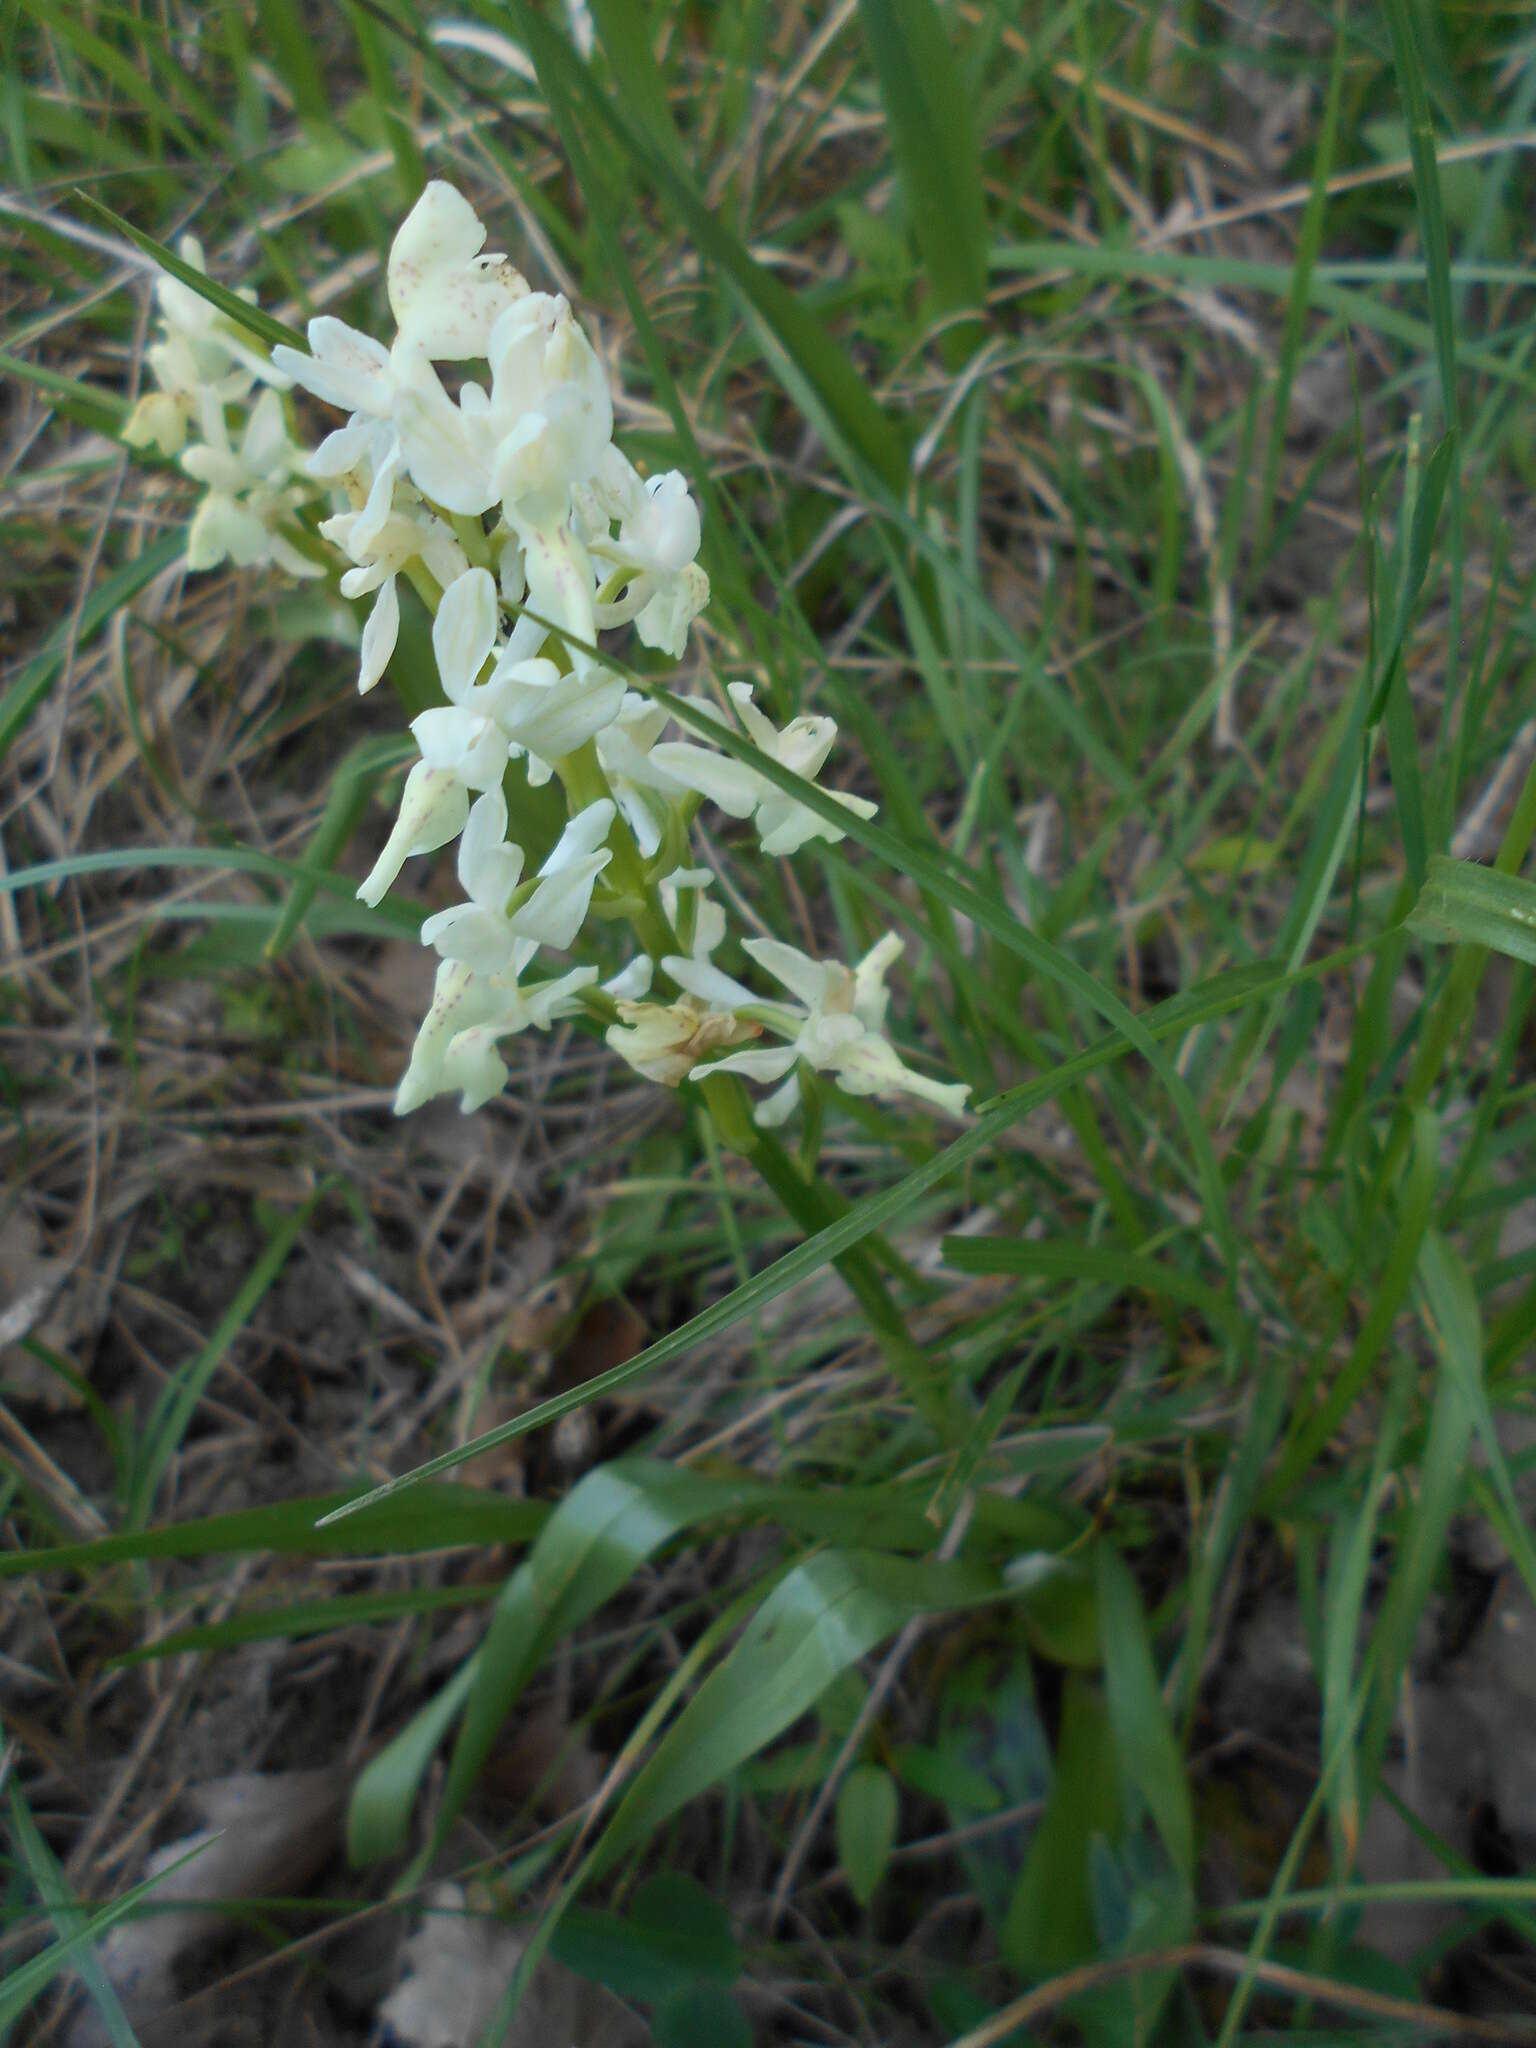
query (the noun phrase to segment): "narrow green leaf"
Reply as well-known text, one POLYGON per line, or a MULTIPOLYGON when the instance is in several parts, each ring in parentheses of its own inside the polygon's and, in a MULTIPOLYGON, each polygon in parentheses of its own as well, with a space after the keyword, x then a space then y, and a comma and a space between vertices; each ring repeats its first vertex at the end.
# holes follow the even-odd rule
POLYGON ((682 1872, 664 1872, 639 1884, 625 1914, 574 1906, 566 1913, 551 1940, 551 1954, 565 1967, 626 1999, 656 2004, 692 1984, 732 1985, 741 1972, 742 1958, 727 1908, 716 1895, 682 1872))
POLYGON ((118 1898, 90 1914, 66 1936, 0 1980, 0 2037, 27 2010, 61 1971, 74 1965, 81 1952, 90 1950, 110 1928, 133 1913, 167 1879, 210 1845, 204 1840, 186 1854, 118 1898))
POLYGON ((442 1549, 524 1542, 536 1535, 550 1512, 544 1503, 511 1498, 472 1486, 428 1483, 406 1501, 363 1508, 343 1525, 327 1518, 360 1498, 358 1491, 300 1498, 269 1507, 146 1529, 67 1546, 0 1553, 0 1579, 69 1569, 89 1576, 122 1562, 269 1552, 314 1556, 423 1553, 442 1549))
POLYGON ((1468 1387, 1482 1380, 1482 1340, 1477 1304, 1464 1268, 1434 1231, 1424 1239, 1419 1262, 1428 1308, 1430 1334, 1440 1358, 1440 1370, 1420 1467, 1418 1488, 1412 1500, 1405 1533, 1372 1639, 1372 1693, 1360 1739, 1361 1773, 1366 1793, 1373 1787, 1397 1715, 1399 1688, 1419 1625, 1444 1558, 1448 1531, 1466 1485, 1467 1454, 1476 1418, 1468 1387))
POLYGON ((1521 876, 1440 855, 1430 858, 1425 884, 1407 920, 1409 928, 1427 939, 1480 945, 1527 964, 1536 964, 1536 884, 1521 876))
POLYGON ((648 0, 590 0, 592 17, 614 78, 622 82, 625 107, 630 108, 652 142, 685 173, 680 139, 652 43, 653 12, 648 0))
POLYGON ((875 67, 888 130, 918 248, 932 284, 936 311, 984 308, 988 275, 988 231, 973 99, 964 82, 934 0, 858 0, 863 31, 875 67))
POLYGON ((897 1786, 889 1771, 876 1763, 864 1763, 850 1769, 839 1790, 835 1820, 839 1859, 853 1895, 860 1905, 869 1905, 887 1870, 896 1839, 899 1805, 897 1786))
MULTIPOLYGON (((59 1937, 66 1941, 87 1925, 89 1914, 72 1896, 65 1874, 40 1833, 13 1776, 8 1787, 13 1839, 59 1937)), ((74 1966, 91 1998, 113 2048, 140 2048, 121 2001, 92 1946, 81 1949, 74 1966)))
POLYGON ((1134 1785, 1151 1813, 1173 1866, 1187 1886, 1193 1886, 1195 1863, 1193 1816, 1185 1764, 1163 1696, 1147 1636, 1141 1601, 1134 1579, 1110 1541, 1097 1545, 1097 1577, 1106 1703, 1126 1785, 1134 1785))
POLYGON ((1044 1812, 1033 1836, 1001 1930, 1001 1949, 1010 1966, 1029 1977, 1044 1977, 1095 1954, 1098 1943, 1089 1886, 1089 1851, 1096 1834, 1113 1839, 1119 1832, 1121 1811, 1117 1745, 1103 1699, 1095 1686, 1073 1676, 1063 1690, 1053 1781, 1044 1812))
POLYGON ((346 1836, 349 1862, 357 1869, 401 1855, 408 1838, 410 1822, 421 1784, 440 1745, 461 1710, 475 1681, 479 1658, 470 1657, 452 1678, 363 1769, 353 1786, 347 1809, 346 1836))
POLYGON ((242 328, 267 345, 286 344, 307 352, 305 336, 215 281, 90 194, 77 188, 75 198, 126 238, 135 247, 242 328))
POLYGON ((1251 1321, 1216 1289, 1166 1262, 1102 1247, 1070 1242, 951 1235, 943 1240, 944 1262, 955 1271, 973 1274, 1016 1274, 1108 1284, 1118 1292, 1129 1290, 1184 1303, 1198 1310, 1215 1329, 1225 1332, 1239 1347, 1250 1348, 1254 1337, 1251 1321))

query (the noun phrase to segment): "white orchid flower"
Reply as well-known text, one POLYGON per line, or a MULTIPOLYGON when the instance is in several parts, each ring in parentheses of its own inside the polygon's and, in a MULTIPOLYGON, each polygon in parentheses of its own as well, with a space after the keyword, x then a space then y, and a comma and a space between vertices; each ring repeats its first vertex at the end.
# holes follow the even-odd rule
POLYGON ((523 945, 569 947, 585 919, 597 877, 613 856, 603 843, 615 810, 606 799, 587 807, 568 824, 557 845, 539 871, 537 885, 524 903, 513 905, 524 861, 522 848, 506 840, 508 814, 500 786, 488 788, 471 807, 459 846, 458 875, 469 901, 435 914, 424 922, 421 937, 446 959, 464 961, 479 975, 506 973, 523 945))
POLYGON ((494 322, 512 303, 528 294, 528 283, 504 255, 482 253, 488 232, 470 205, 454 187, 441 180, 430 182, 394 237, 387 265, 387 293, 398 331, 398 346, 418 350, 430 359, 457 361, 486 355, 494 322))
POLYGON ((309 354, 282 346, 272 354, 278 370, 322 401, 350 414, 347 425, 328 437, 311 459, 311 475, 330 478, 368 469, 368 479, 359 546, 389 517, 395 484, 406 466, 398 427, 404 395, 415 392, 449 403, 431 367, 433 360, 459 360, 484 353, 495 319, 528 290, 525 282, 505 257, 479 255, 487 233, 469 205, 451 186, 436 180, 428 186, 394 238, 387 273, 389 299, 400 331, 392 349, 333 316, 319 316, 308 325, 309 354))
POLYGON ((403 450, 412 478, 426 495, 454 512, 473 516, 498 503, 520 537, 561 524, 568 516, 572 494, 595 470, 612 432, 612 407, 605 372, 563 297, 528 292, 499 315, 488 339, 491 389, 466 383, 455 406, 435 378, 413 381, 398 414, 403 450))
POLYGON ((681 934, 691 919, 692 937, 688 956, 696 962, 706 962, 725 938, 726 920, 723 907, 703 893, 713 884, 714 876, 709 869, 678 869, 660 884, 662 904, 671 925, 681 934), (684 893, 694 896, 694 903, 685 910, 684 893))
POLYGON ((686 992, 671 1004, 619 1000, 620 1023, 608 1027, 605 1042, 642 1076, 669 1087, 677 1087, 709 1054, 758 1035, 762 1027, 727 1010, 719 1010, 686 992))
POLYGON ((604 631, 634 621, 641 642, 678 658, 685 651, 688 627, 709 601, 709 581, 695 560, 701 540, 698 510, 679 471, 643 480, 616 447, 606 448, 598 475, 579 504, 589 550, 610 585, 620 576, 626 579, 619 596, 596 606, 596 624, 604 631), (617 536, 609 529, 617 521, 617 536))
POLYGON ((362 512, 350 511, 337 514, 319 524, 321 534, 348 555, 355 566, 343 573, 339 589, 348 599, 378 592, 362 633, 358 686, 361 695, 372 689, 383 674, 396 646, 399 624, 399 605, 396 578, 416 558, 445 589, 465 573, 469 565, 449 526, 424 508, 412 506, 393 510, 382 525, 371 531, 364 528, 362 512))
POLYGON ((207 570, 227 559, 242 567, 272 564, 298 578, 323 576, 324 568, 297 549, 280 531, 282 523, 293 518, 308 493, 289 484, 298 453, 288 438, 279 396, 269 388, 253 407, 238 447, 231 446, 221 411, 212 422, 216 439, 183 448, 179 461, 185 472, 208 488, 188 530, 187 567, 196 571, 207 570))
POLYGON ((416 763, 407 777, 397 821, 372 870, 355 892, 364 903, 376 907, 393 883, 407 858, 436 850, 463 831, 470 809, 466 787, 451 770, 433 768, 424 761, 416 763))
POLYGON ((667 805, 686 794, 685 785, 652 765, 651 754, 670 717, 667 711, 637 692, 624 694, 614 721, 596 737, 600 764, 611 791, 643 855, 650 860, 659 850, 667 805))
POLYGON ((536 657, 530 660, 497 666, 488 689, 495 702, 495 717, 510 742, 513 756, 527 755, 529 783, 536 787, 549 780, 554 763, 605 730, 617 715, 625 694, 623 679, 610 671, 594 667, 585 674, 562 674, 551 661, 536 657))
POLYGON ((830 1074, 851 1094, 903 1093, 925 1099, 953 1116, 962 1113, 969 1086, 938 1082, 907 1067, 885 1037, 883 1028, 889 1000, 884 978, 903 947, 894 934, 886 934, 853 970, 837 962, 820 962, 777 940, 745 940, 743 949, 796 998, 794 1005, 762 1004, 746 988, 707 964, 669 957, 662 965, 675 982, 697 999, 723 1006, 753 1009, 790 1041, 780 1046, 749 1049, 716 1062, 706 1071, 731 1071, 758 1082, 786 1082, 754 1112, 759 1123, 782 1123, 793 1107, 796 1090, 789 1084, 798 1062, 830 1074))
POLYGON ((580 993, 596 981, 598 970, 590 966, 574 968, 559 978, 522 988, 518 978, 537 948, 531 942, 519 950, 506 973, 493 977, 478 976, 466 962, 444 959, 437 971, 432 1004, 421 1026, 394 1103, 395 1114, 403 1116, 439 1094, 460 1092, 463 1113, 470 1113, 501 1092, 507 1082, 507 1068, 495 1051, 498 1039, 532 1028, 547 1030, 557 1021, 581 1010, 580 993))

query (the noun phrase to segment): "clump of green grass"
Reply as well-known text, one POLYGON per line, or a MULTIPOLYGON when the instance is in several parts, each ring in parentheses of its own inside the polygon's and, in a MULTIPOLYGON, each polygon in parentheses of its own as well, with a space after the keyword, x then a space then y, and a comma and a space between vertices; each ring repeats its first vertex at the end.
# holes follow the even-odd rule
MULTIPOLYGON (((1265 2023, 1325 2038, 1427 2038, 1452 2026, 1457 1945, 1503 1944, 1462 2024, 1511 2040, 1530 1999, 1529 1888, 1429 1828, 1430 1877, 1360 1870, 1359 1845, 1396 1772, 1422 1627, 1461 1567, 1536 1597, 1521 1437, 1536 1319, 1527 1216, 1536 805, 1523 499, 1530 464, 1527 104, 1516 17, 1298 11, 1283 42, 1264 21, 1077 5, 1020 25, 1006 10, 873 0, 834 13, 597 4, 592 58, 536 8, 469 9, 451 37, 408 5, 69 8, 31 0, 7 28, 9 474, 0 1067, 17 1196, 54 1255, 180 1312, 172 1351, 46 1324, 69 1276, 55 1268, 10 1337, 83 1407, 66 1432, 28 1384, 1 1442, 9 1577, 75 1658, 150 1661, 396 1629, 348 1759, 351 1889, 459 1862, 509 1727, 553 1698, 573 1740, 611 1765, 590 1808, 520 1806, 480 1838, 490 1908, 534 1930, 505 2018, 547 1950, 620 1990, 666 2041, 764 2035, 1235 2043, 1265 2023), (375 310, 390 229, 431 174, 452 174, 528 270, 590 308, 634 398, 628 443, 697 490, 714 598, 679 688, 748 675, 777 714, 829 710, 861 753, 881 811, 784 880, 719 844, 722 876, 769 928, 856 954, 893 922, 910 940, 904 1017, 979 1105, 959 1138, 868 1100, 837 1100, 819 1136, 824 1185, 774 1158, 791 1225, 690 1099, 642 1100, 580 1034, 532 1058, 472 1150, 385 1119, 415 1000, 395 993, 419 918, 352 900, 389 737, 352 699, 345 609, 275 580, 180 576, 187 493, 175 468, 132 465, 116 437, 140 377, 151 247, 195 226, 219 283, 254 286, 283 321, 375 310), (353 1407, 295 1421, 268 1390, 271 1317, 303 1259, 362 1272, 353 1407), (1223 1725, 1221 1677, 1276 1591, 1294 1602, 1306 1725, 1223 1725), (1217 1895, 1242 1757, 1284 1740, 1310 1774, 1253 1850, 1243 1896, 1217 1895), (864 1317, 875 1285, 952 1399, 944 1418, 914 1406, 864 1317), (278 1410, 303 1477, 232 1507, 217 1486, 278 1410), (1425 1953, 1367 1951, 1359 1914, 1394 1898, 1444 1911, 1425 1953), (199 1187, 239 1197, 241 1258, 208 1298, 199 1187), (680 1959, 645 1885, 683 1881, 702 1941, 680 1959), (268 1573, 258 1596, 219 1606, 224 1557, 268 1573), (633 1306, 602 1338, 590 1304, 619 1293, 633 1306)), ((52 1707, 10 1725, 15 1943, 56 1937, 0 1985, 6 2022, 72 1969, 117 2026, 90 1943, 135 1903, 66 1784, 52 1707)))

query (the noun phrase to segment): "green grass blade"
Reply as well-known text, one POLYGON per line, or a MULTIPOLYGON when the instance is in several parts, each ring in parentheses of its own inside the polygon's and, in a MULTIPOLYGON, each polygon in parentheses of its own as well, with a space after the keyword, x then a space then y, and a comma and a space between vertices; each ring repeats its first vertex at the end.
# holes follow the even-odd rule
POLYGON ((0 1981, 0 2033, 15 2023, 65 1967, 73 1967, 82 1951, 89 1952, 110 1928, 133 1913, 167 1879, 211 1844, 202 1840, 184 1856, 131 1889, 120 1898, 92 1912, 72 1932, 0 1981))
POLYGON ((342 1526, 327 1518, 360 1497, 358 1491, 300 1498, 273 1506, 154 1527, 65 1546, 0 1553, 0 1580, 59 1571, 77 1572, 90 1577, 118 1563, 272 1552, 306 1556, 410 1554, 460 1547, 483 1547, 527 1541, 537 1534, 550 1510, 542 1503, 510 1498, 465 1485, 427 1485, 406 1504, 365 1509, 342 1526))
POLYGON ((227 316, 231 322, 269 346, 287 344, 307 353, 307 342, 302 334, 214 280, 84 190, 76 190, 76 201, 104 220, 157 265, 227 316))
MULTIPOLYGON (((972 95, 968 91, 934 0, 860 0, 859 9, 865 40, 874 63, 891 142, 918 247, 931 282, 935 311, 983 310, 988 282, 988 228, 972 95)), ((972 341, 980 337, 979 324, 971 329, 972 341)))
MULTIPOLYGON (((36 1825, 14 1777, 8 1788, 13 1841, 61 1940, 67 1940, 85 1928, 89 1917, 86 1909, 73 1899, 65 1875, 36 1825)), ((92 1946, 79 1951, 74 1967, 97 2009, 104 2030, 114 2048, 139 2048, 139 2043, 121 2002, 92 1946)), ((0 1997, 4 1996, 4 1985, 0 1983, 0 1997)))
POLYGON ((1123 1783, 1135 1786, 1151 1814, 1175 1870, 1192 1893, 1195 1871, 1194 1823, 1186 1768, 1153 1661, 1139 1594, 1133 1576, 1109 1542, 1097 1545, 1097 1578, 1106 1704, 1122 1767, 1123 1783))
POLYGON ((1474 863, 1436 855, 1429 863, 1426 882, 1407 919, 1408 927, 1426 939, 1481 946, 1527 964, 1536 964, 1536 884, 1517 874, 1508 874, 1474 863))

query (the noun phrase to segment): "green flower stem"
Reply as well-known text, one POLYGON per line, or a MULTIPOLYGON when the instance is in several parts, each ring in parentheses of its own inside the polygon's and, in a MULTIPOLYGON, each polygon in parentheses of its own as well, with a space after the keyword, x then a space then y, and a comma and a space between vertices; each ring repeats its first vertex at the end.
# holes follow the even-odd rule
MULTIPOLYGON (((836 1257, 833 1263, 863 1311, 896 1378, 924 1421, 951 1447, 958 1447, 969 1436, 974 1420, 959 1388, 936 1372, 921 1346, 910 1335, 905 1318, 862 1245, 836 1257)), ((789 1216, 809 1238, 838 1219, 844 1209, 839 1197, 820 1177, 806 1178, 771 1133, 761 1130, 752 1121, 750 1098, 736 1075, 718 1074, 704 1078, 700 1088, 722 1143, 746 1156, 789 1216)))

